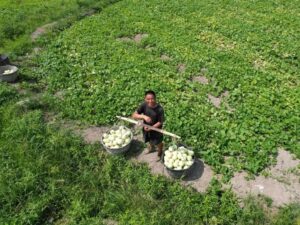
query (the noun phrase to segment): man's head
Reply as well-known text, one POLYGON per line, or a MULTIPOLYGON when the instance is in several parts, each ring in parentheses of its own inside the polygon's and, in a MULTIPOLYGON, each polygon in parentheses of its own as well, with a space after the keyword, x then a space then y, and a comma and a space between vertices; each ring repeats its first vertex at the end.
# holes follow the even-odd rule
POLYGON ((156 105, 156 95, 154 91, 150 90, 149 90, 145 92, 145 102, 146 102, 148 106, 153 107, 156 105))

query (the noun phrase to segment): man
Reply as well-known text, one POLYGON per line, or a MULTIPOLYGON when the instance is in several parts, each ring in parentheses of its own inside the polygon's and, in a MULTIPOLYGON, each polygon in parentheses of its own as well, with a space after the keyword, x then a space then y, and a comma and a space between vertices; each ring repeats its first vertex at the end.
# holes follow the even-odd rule
MULTIPOLYGON (((149 90, 145 92, 144 101, 137 109, 133 114, 132 117, 135 119, 143 119, 144 123, 153 126, 153 127, 161 129, 164 121, 164 111, 161 105, 156 102, 156 95, 154 91, 149 90)), ((149 142, 148 147, 147 153, 153 152, 155 147, 156 146, 157 146, 158 152, 158 158, 160 159, 163 149, 163 134, 156 131, 151 130, 150 128, 144 127, 143 130, 143 135, 145 143, 149 142)))

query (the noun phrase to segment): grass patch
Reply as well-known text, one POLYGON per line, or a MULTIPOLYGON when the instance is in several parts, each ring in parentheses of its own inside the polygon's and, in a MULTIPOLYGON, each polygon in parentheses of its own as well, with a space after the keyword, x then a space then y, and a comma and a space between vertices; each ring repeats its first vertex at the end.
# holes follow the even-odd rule
POLYGON ((0 142, 0 222, 4 224, 102 224, 103 220, 109 218, 117 221, 121 224, 261 224, 262 220, 266 224, 280 224, 293 223, 298 217, 297 206, 290 206, 283 209, 282 214, 288 213, 284 220, 279 215, 279 220, 275 217, 271 219, 264 214, 261 207, 253 202, 247 203, 243 209, 239 207, 237 199, 230 190, 222 190, 220 184, 214 180, 206 194, 201 194, 183 187, 178 183, 170 181, 160 176, 152 176, 146 166, 133 164, 122 157, 115 157, 109 156, 96 145, 92 146, 85 145, 81 139, 68 132, 66 132, 44 124, 42 111, 38 109, 24 112, 15 105, 6 105, 0 112, 1 119, 0 142))
POLYGON ((17 93, 15 89, 10 87, 6 84, 4 83, 0 83, 0 106, 14 99, 15 97, 16 99, 17 93))
POLYGON ((22 55, 31 50, 33 45, 30 38, 31 33, 35 31, 37 27, 59 20, 62 18, 66 18, 66 20, 60 22, 59 26, 65 26, 83 17, 85 12, 92 9, 96 12, 101 10, 106 6, 116 1, 110 0, 104 0, 100 1, 90 0, 62 0, 42 1, 33 0, 19 1, 3 0, 0 4, 0 52, 9 54, 12 58, 18 55, 22 55))

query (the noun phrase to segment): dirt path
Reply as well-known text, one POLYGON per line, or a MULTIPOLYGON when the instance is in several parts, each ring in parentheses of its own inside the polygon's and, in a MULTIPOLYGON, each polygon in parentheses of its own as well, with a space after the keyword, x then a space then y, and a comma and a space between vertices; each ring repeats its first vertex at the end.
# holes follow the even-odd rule
POLYGON ((34 41, 42 35, 48 32, 49 30, 50 29, 54 27, 56 24, 57 26, 57 22, 51 22, 53 23, 46 24, 42 26, 37 28, 31 35, 31 40, 34 41))
POLYGON ((300 175, 299 170, 300 160, 294 158, 289 152, 284 150, 281 147, 278 151, 277 161, 276 165, 270 168, 265 171, 269 175, 266 177, 261 175, 256 177, 254 180, 247 180, 244 178, 248 175, 244 172, 238 173, 232 178, 231 182, 233 191, 240 197, 245 197, 250 194, 259 196, 260 195, 265 195, 273 200, 273 206, 277 206, 276 207, 295 202, 300 202, 300 175))
MULTIPOLYGON (((279 149, 276 165, 266 170, 269 176, 265 177, 261 175, 256 177, 254 180, 246 180, 247 173, 243 172, 235 174, 230 183, 232 185, 232 189, 239 197, 244 198, 250 194, 255 195, 264 195, 271 198, 275 207, 294 202, 300 202, 300 179, 298 166, 300 165, 300 160, 296 159, 288 152, 283 149, 279 149)), ((127 157, 135 162, 147 164, 152 174, 157 175, 162 175, 170 179, 172 179, 163 165, 160 161, 157 161, 157 157, 155 151, 154 153, 146 154, 143 144, 141 135, 136 135, 131 147, 131 152, 127 157)), ((200 192, 205 192, 210 183, 211 179, 215 176, 210 166, 206 165, 201 159, 197 159, 191 174, 179 182, 185 186, 189 186, 200 192)), ((87 143, 98 143, 102 133, 107 131, 108 127, 91 127, 83 130, 81 133, 87 143)))
MULTIPOLYGON (((157 161, 157 154, 156 152, 148 154, 146 152, 142 138, 142 136, 140 133, 135 135, 133 140, 129 152, 124 156, 135 163, 145 163, 149 167, 150 171, 153 175, 161 175, 166 177, 170 179, 173 179, 168 173, 161 161, 157 161)), ((77 122, 56 120, 55 115, 48 113, 44 116, 48 124, 56 124, 64 129, 69 129, 75 134, 81 136, 87 144, 100 144, 100 139, 103 133, 109 130, 109 127, 105 126, 100 127, 98 126, 85 127, 81 125, 77 122)), ((197 191, 202 193, 206 191, 214 175, 211 167, 206 164, 200 159, 196 159, 191 173, 179 182, 184 186, 189 186, 193 188, 197 191)))
MULTIPOLYGON (((247 174, 244 172, 236 173, 229 183, 232 188, 239 198, 244 198, 249 195, 264 196, 271 198, 273 202, 273 206, 277 207, 294 202, 300 202, 300 160, 296 158, 287 151, 281 148, 278 148, 277 164, 265 170, 264 173, 269 176, 265 176, 261 175, 252 180, 246 180, 247 174)), ((96 126, 87 127, 87 125, 82 125, 79 121, 63 120, 60 118, 56 118, 55 114, 45 113, 45 123, 56 125, 61 128, 71 130, 74 134, 82 136, 87 144, 100 144, 100 139, 103 133, 110 129, 108 126, 104 126, 100 127, 96 126)), ((134 136, 131 148, 128 154, 125 155, 128 159, 138 163, 145 163, 149 168, 153 175, 162 175, 170 179, 172 179, 161 162, 157 161, 156 153, 145 154, 146 153, 141 134, 139 134, 134 136)), ((211 168, 200 159, 196 159, 192 173, 180 182, 183 186, 189 186, 200 192, 205 192, 207 189, 213 177, 219 177, 214 174, 211 168)), ((30 99, 21 99, 18 104, 24 104, 28 101, 34 101, 33 97, 30 99)), ((225 188, 229 186, 228 185, 224 185, 225 188)))
MULTIPOLYGON (((213 172, 209 166, 199 159, 196 159, 196 161, 193 167, 192 171, 187 177, 183 179, 180 183, 185 186, 189 186, 193 187, 196 191, 201 192, 205 192, 208 187, 213 176, 213 172)), ((144 153, 147 151, 142 151, 141 154, 136 157, 135 158, 136 161, 140 163, 146 163, 150 170, 152 174, 157 175, 162 175, 171 179, 173 179, 168 173, 162 162, 158 161, 157 160, 157 153, 152 153, 148 154, 144 153)))
MULTIPOLYGON (((172 178, 168 173, 163 164, 159 161, 157 161, 157 153, 146 154, 146 152, 143 144, 141 135, 135 135, 130 151, 127 155, 129 159, 135 162, 147 164, 152 174, 157 175, 162 175, 171 179, 172 178)), ((213 172, 211 168, 207 165, 200 159, 196 159, 192 172, 185 178, 180 183, 185 186, 189 186, 193 187, 196 191, 201 192, 205 192, 208 187, 213 176, 213 172)), ((108 129, 108 127, 91 127, 84 129, 80 132, 85 141, 90 144, 99 143, 100 138, 103 132, 106 132, 108 129)))
MULTIPOLYGON (((277 164, 265 171, 265 173, 270 175, 266 177, 262 175, 256 177, 252 180, 246 180, 247 174, 246 172, 237 173, 231 180, 229 186, 225 184, 225 188, 231 186, 233 191, 241 198, 245 198, 249 195, 261 196, 261 195, 269 197, 273 200, 273 207, 277 207, 294 202, 300 202, 300 169, 298 168, 300 164, 300 160, 296 159, 287 151, 280 148, 278 151, 277 164)), ((133 141, 129 152, 124 156, 135 163, 144 163, 149 167, 150 171, 153 175, 161 175, 166 177, 169 179, 173 179, 168 173, 163 164, 157 160, 156 152, 147 154, 142 138, 141 134, 136 134, 133 141)), ((213 177, 217 177, 209 166, 200 159, 196 159, 193 170, 187 177, 179 182, 184 186, 188 186, 193 188, 197 191, 202 193, 206 191, 213 177)), ((105 126, 101 127, 91 126, 93 127, 81 127, 69 121, 62 126, 62 127, 73 130, 73 132, 82 136, 86 143, 91 144, 100 144, 100 136, 110 128, 105 126)))

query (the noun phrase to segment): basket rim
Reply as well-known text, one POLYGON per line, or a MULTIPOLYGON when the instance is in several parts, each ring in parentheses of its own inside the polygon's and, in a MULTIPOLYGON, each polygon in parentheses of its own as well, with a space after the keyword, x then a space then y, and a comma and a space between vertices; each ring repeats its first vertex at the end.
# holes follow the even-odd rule
POLYGON ((6 67, 8 69, 12 69, 13 71, 13 72, 8 74, 0 73, 1 76, 10 76, 15 75, 18 70, 18 67, 17 67, 13 65, 3 65, 5 66, 0 66, 0 70, 2 67, 5 71, 6 67))
POLYGON ((120 127, 118 126, 114 126, 112 127, 107 131, 101 134, 100 141, 104 148, 108 151, 118 152, 118 150, 123 149, 129 146, 131 143, 133 139, 133 133, 131 129, 125 126, 123 126, 131 132, 130 141, 128 144, 120 148, 110 148, 106 146, 103 142, 103 134, 107 133, 111 130, 116 130, 117 127, 120 127))
MULTIPOLYGON (((162 157, 162 162, 165 168, 170 171, 173 172, 184 172, 190 169, 195 163, 195 157, 193 154, 192 158, 193 162, 188 168, 180 170, 177 170, 169 168, 164 164, 164 158, 165 152, 163 152, 162 157)), ((180 147, 183 146, 189 150, 192 150, 186 146, 182 144, 178 145, 176 145, 180 147)))

